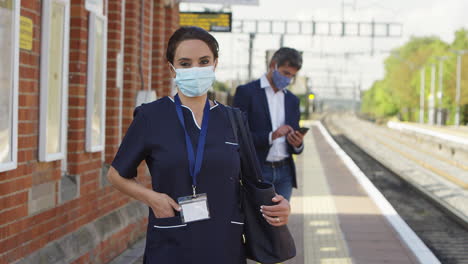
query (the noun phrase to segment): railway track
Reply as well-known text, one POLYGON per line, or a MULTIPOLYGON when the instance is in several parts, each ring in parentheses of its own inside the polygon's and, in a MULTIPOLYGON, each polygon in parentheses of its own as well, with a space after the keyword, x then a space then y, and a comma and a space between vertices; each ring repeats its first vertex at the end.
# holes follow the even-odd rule
MULTIPOLYGON (((443 209, 440 204, 434 201, 434 197, 428 196, 413 186, 413 184, 393 172, 369 155, 362 149, 347 137, 341 127, 335 123, 337 119, 327 116, 323 121, 324 125, 335 140, 345 152, 349 155, 365 174, 381 192, 401 216, 415 232, 434 253, 442 263, 451 264, 468 264, 468 228, 455 219, 448 211, 443 209)), ((390 136, 381 131, 373 133, 368 126, 360 129, 354 129, 354 133, 365 133, 367 137, 379 138, 381 143, 391 144, 398 141, 384 140, 390 136)), ((411 147, 408 142, 400 142, 400 150, 403 150, 402 144, 411 147)), ((464 166, 459 164, 451 164, 460 169, 464 169, 464 166)), ((444 162, 450 165, 450 160, 444 162)), ((435 164, 427 164, 430 165, 435 167, 435 164)), ((456 185, 452 178, 452 183, 456 185)))

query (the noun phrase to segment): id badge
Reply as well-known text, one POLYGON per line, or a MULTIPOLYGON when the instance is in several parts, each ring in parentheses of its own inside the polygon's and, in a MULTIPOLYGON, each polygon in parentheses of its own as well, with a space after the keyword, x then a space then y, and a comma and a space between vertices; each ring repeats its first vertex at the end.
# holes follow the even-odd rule
POLYGON ((182 223, 186 223, 210 219, 210 216, 208 206, 207 193, 199 194, 194 196, 192 195, 178 198, 178 202, 182 209, 180 214, 181 216, 182 223))

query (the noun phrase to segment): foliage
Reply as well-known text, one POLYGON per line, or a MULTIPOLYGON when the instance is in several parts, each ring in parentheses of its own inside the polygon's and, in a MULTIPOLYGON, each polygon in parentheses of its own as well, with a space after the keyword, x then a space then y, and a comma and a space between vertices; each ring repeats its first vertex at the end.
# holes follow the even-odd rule
MULTIPOLYGON (((425 80, 424 87, 425 109, 427 114, 429 98, 433 95, 431 92, 431 68, 436 66, 435 85, 435 94, 439 89, 439 68, 440 62, 439 58, 446 56, 446 60, 443 61, 443 102, 442 107, 448 111, 450 116, 449 120, 453 120, 456 104, 455 98, 456 90, 456 60, 457 56, 451 51, 456 50, 464 50, 468 49, 468 30, 462 29, 455 33, 455 40, 450 44, 444 42, 437 37, 414 37, 402 46, 393 50, 390 56, 385 59, 385 75, 383 79, 375 82, 371 88, 364 93, 361 111, 376 118, 381 117, 397 116, 406 121, 416 121, 418 117, 420 98, 421 76, 421 70, 424 74, 425 80)), ((465 54, 462 60, 461 105, 468 105, 468 54, 465 54)), ((437 99, 436 108, 438 103, 437 99)))
POLYGON ((385 80, 375 82, 371 89, 370 89, 364 93, 361 107, 363 112, 367 113, 374 118, 379 117, 396 115, 398 107, 398 102, 394 101, 392 93, 389 85, 385 83, 385 80))
POLYGON ((213 84, 213 90, 216 91, 228 92, 229 90, 229 88, 227 84, 223 82, 215 81, 213 84))

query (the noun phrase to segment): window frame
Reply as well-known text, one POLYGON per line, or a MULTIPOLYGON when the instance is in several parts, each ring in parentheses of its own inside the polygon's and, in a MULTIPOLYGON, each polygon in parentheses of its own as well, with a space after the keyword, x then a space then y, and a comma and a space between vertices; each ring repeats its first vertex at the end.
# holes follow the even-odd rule
POLYGON ((41 40, 40 89, 40 104, 39 157, 39 161, 43 162, 47 162, 64 159, 66 155, 68 111, 68 97, 69 49, 70 15, 70 0, 43 0, 42 18, 41 27, 42 27, 41 40), (62 91, 61 102, 61 111, 62 115, 60 119, 60 144, 59 151, 51 154, 47 152, 47 145, 48 141, 47 134, 47 114, 48 110, 49 72, 49 56, 51 28, 51 7, 54 2, 64 5, 64 18, 63 39, 62 55, 63 53, 62 64, 62 78, 61 87, 62 91))
POLYGON ((105 145, 105 131, 106 109, 106 96, 107 82, 106 78, 107 72, 107 33, 108 21, 106 16, 89 12, 88 39, 88 48, 87 88, 86 120, 86 152, 97 152, 104 151, 105 145), (94 74, 95 66, 94 62, 95 46, 96 41, 95 36, 96 29, 94 26, 97 19, 101 19, 103 23, 103 28, 102 55, 102 94, 101 99, 102 115, 100 124, 101 130, 100 141, 98 145, 93 145, 92 138, 92 125, 94 105, 94 74))
POLYGON ((10 140, 11 146, 10 156, 11 160, 7 162, 0 162, 0 172, 2 172, 16 169, 18 160, 18 102, 18 98, 19 90, 18 92, 19 80, 19 43, 20 37, 19 33, 20 15, 21 0, 13 1, 14 7, 13 12, 14 16, 13 21, 13 32, 12 36, 13 38, 12 43, 13 43, 12 47, 13 51, 11 54, 13 67, 12 68, 12 76, 11 85, 12 85, 10 101, 12 103, 11 108, 11 113, 12 117, 10 131, 11 132, 9 140, 10 140))

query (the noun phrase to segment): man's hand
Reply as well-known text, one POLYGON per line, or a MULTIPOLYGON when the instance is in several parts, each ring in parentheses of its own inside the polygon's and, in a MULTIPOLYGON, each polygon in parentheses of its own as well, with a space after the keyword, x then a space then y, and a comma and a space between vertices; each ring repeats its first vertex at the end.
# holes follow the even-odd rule
POLYGON ((297 148, 298 148, 302 145, 303 141, 303 139, 304 135, 297 131, 293 131, 293 132, 288 134, 287 139, 288 143, 297 148))
POLYGON ((287 125, 281 125, 277 130, 272 133, 272 140, 274 140, 281 137, 285 136, 293 132, 294 132, 294 130, 291 126, 287 125))
POLYGON ((286 225, 288 222, 289 217, 290 213, 290 205, 287 199, 286 199, 282 196, 277 194, 272 200, 274 202, 278 204, 271 206, 261 206, 260 212, 261 211, 263 215, 263 216, 269 224, 276 227, 286 225))

